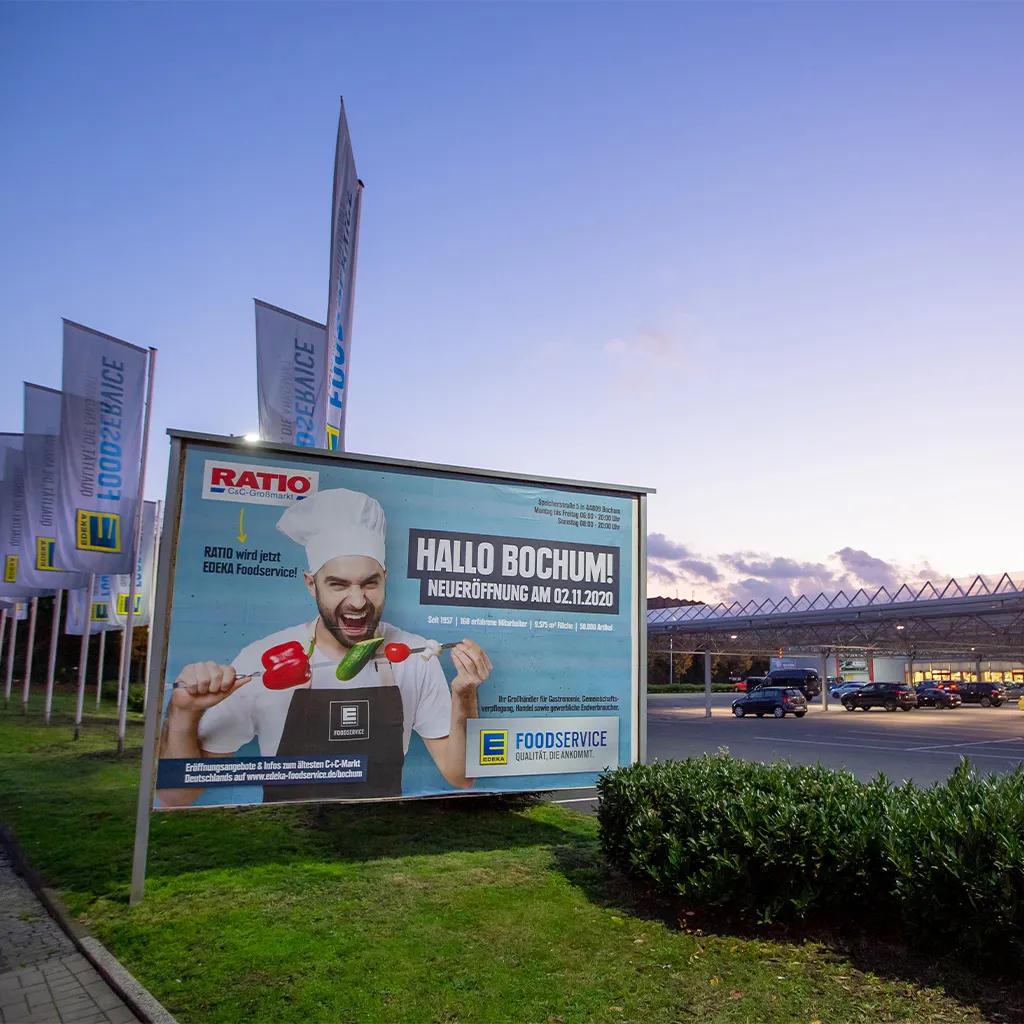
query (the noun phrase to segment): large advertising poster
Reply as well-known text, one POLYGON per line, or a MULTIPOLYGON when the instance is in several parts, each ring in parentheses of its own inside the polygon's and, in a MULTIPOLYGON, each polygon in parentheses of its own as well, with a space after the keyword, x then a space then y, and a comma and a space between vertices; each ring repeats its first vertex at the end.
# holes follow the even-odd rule
POLYGON ((164 544, 169 544, 168 616, 155 806, 245 805, 282 801, 387 799, 473 792, 539 791, 593 785, 601 772, 637 760, 641 604, 638 575, 640 493, 488 478, 465 472, 187 440, 169 479, 180 480, 180 509, 169 506, 164 544))

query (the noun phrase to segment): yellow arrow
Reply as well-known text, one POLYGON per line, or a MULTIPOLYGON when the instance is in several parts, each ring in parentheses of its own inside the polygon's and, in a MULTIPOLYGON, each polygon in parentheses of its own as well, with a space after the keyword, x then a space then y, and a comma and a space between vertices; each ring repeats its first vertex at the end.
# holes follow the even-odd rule
POLYGON ((244 531, 244 508, 240 511, 239 524, 239 532, 237 540, 241 543, 246 543, 247 535, 244 531))

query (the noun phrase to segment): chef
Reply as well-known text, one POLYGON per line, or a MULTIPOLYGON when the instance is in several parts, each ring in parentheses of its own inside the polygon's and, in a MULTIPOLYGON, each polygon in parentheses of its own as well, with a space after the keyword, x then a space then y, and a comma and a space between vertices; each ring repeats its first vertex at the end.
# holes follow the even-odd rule
MULTIPOLYGON (((449 651, 456 674, 449 689, 438 655, 438 645, 382 621, 386 592, 385 517, 379 502, 363 493, 331 488, 296 503, 283 514, 276 528, 305 548, 309 565, 303 579, 319 613, 313 620, 277 632, 245 647, 229 666, 210 661, 187 664, 179 674, 167 707, 160 752, 163 758, 229 758, 255 737, 264 756, 295 757, 364 757, 366 778, 356 782, 264 785, 264 802, 401 796, 402 765, 415 729, 446 780, 456 788, 469 788, 474 780, 466 778, 466 720, 478 717, 477 689, 493 669, 489 658, 474 641, 464 640, 449 651), (293 688, 273 689, 261 683, 262 657, 267 650, 289 642, 299 643, 309 663, 310 681, 293 688), (355 643, 375 637, 425 650, 397 664, 374 658, 346 683, 336 679, 336 668, 355 643)), ((157 795, 163 806, 185 806, 197 800, 201 788, 159 789, 157 795)))

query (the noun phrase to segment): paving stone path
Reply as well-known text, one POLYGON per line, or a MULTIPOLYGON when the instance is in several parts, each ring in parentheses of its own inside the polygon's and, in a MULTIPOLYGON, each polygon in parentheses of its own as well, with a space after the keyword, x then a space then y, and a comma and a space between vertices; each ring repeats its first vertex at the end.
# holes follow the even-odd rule
POLYGON ((35 895, 13 868, 5 852, 0 848, 0 1024, 130 1024, 138 1019, 75 947, 71 941, 50 917, 35 895))

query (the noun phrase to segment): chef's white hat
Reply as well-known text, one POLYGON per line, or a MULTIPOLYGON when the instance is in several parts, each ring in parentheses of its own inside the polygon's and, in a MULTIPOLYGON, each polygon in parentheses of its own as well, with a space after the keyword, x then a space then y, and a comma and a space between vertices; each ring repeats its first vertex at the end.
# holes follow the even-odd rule
POLYGON ((331 559, 341 556, 370 556, 385 567, 385 542, 386 522, 382 508, 376 500, 363 493, 341 488, 322 491, 295 503, 282 516, 277 525, 277 529, 293 540, 305 546, 310 572, 314 574, 331 559))

